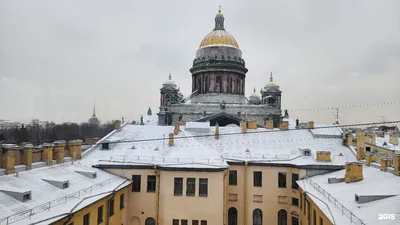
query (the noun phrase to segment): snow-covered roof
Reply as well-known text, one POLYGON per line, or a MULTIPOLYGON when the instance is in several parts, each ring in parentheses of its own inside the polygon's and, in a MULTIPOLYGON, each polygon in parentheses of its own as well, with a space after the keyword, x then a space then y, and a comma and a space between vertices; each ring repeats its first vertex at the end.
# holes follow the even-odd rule
POLYGON ((314 201, 323 212, 331 221, 341 225, 351 224, 349 216, 351 211, 355 216, 351 218, 356 224, 360 224, 355 217, 359 218, 366 224, 381 225, 400 224, 400 177, 387 172, 383 172, 376 168, 363 166, 363 176, 365 178, 361 181, 350 183, 341 182, 328 184, 328 178, 340 178, 345 176, 345 170, 343 170, 298 181, 297 182, 301 188, 309 194, 308 196, 314 201), (356 195, 370 195, 374 196, 381 195, 396 195, 396 196, 360 204, 354 200, 356 195), (383 220, 379 219, 379 214, 395 214, 395 220, 383 220), (341 205, 345 207, 343 215, 341 205), (328 192, 330 196, 328 200, 328 192))
MULTIPOLYGON (((380 137, 376 137, 376 146, 378 146, 387 149, 396 151, 400 151, 400 146, 398 145, 394 145, 390 143, 390 135, 385 135, 385 137, 384 138, 380 137), (383 144, 386 143, 386 145, 383 144)), ((398 138, 399 140, 398 142, 400 143, 400 138, 398 138)))
POLYGON ((158 123, 158 116, 156 115, 143 115, 143 123, 146 125, 157 125, 158 123))
MULTIPOLYGON (((108 137, 107 141, 114 143, 113 147, 108 151, 100 150, 100 145, 92 150, 89 156, 82 159, 83 163, 96 165, 107 164, 120 165, 118 164, 171 166, 180 167, 190 165, 196 169, 199 164, 207 164, 211 169, 215 166, 226 166, 228 162, 246 161, 256 163, 282 163, 301 166, 316 165, 328 165, 343 166, 346 161, 355 160, 355 154, 347 147, 343 146, 341 138, 316 138, 308 129, 281 131, 279 129, 269 130, 263 128, 253 129, 248 129, 247 134, 241 134, 241 127, 220 127, 220 136, 217 141, 214 136, 216 127, 210 127, 207 133, 193 133, 187 130, 192 124, 186 122, 186 127, 180 129, 179 134, 175 136, 175 146, 169 147, 167 137, 175 129, 171 126, 143 126, 127 125, 120 131, 108 137), (320 162, 315 159, 316 151, 331 151, 331 162, 320 162), (302 149, 310 149, 312 156, 302 156, 302 149)), ((208 127, 210 123, 206 123, 202 126, 194 122, 193 127, 208 127)))
MULTIPOLYGON (((0 190, 15 190, 23 189, 31 192, 31 200, 22 202, 0 191, 0 224, 3 225, 8 217, 8 224, 24 225, 69 212, 82 198, 105 192, 111 191, 118 187, 121 188, 130 184, 130 181, 111 174, 102 170, 83 165, 79 161, 75 161, 73 164, 69 163, 26 171, 15 174, 0 176, 0 190), (61 189, 43 180, 45 178, 55 180, 69 181, 69 185, 66 189, 61 189), (75 171, 97 172, 96 178, 90 178, 75 171)), ((85 200, 74 210, 76 211, 104 197, 109 194, 106 194, 85 200)), ((60 218, 54 219, 40 224, 47 224, 60 218)))

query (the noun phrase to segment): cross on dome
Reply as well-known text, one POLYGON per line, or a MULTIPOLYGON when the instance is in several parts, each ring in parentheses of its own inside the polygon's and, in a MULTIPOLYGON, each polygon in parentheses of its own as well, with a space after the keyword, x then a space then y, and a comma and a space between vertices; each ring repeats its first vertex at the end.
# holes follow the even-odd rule
POLYGON ((270 82, 273 82, 273 78, 272 73, 271 71, 270 78, 270 82))

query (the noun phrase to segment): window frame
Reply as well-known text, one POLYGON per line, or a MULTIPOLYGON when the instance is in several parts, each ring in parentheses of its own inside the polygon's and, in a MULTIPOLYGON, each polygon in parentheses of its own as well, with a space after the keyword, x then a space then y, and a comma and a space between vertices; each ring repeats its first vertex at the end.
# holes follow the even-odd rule
POLYGON ((296 181, 299 180, 299 174, 296 173, 292 173, 292 189, 298 190, 299 187, 296 181))
POLYGON ((287 188, 287 173, 285 172, 278 172, 278 187, 281 188, 287 188))
POLYGON ((181 177, 174 177, 174 196, 182 196, 183 194, 183 178, 181 177))
POLYGON ((147 192, 150 193, 155 193, 157 188, 156 185, 157 179, 156 175, 147 175, 147 192))
POLYGON ((132 187, 132 192, 141 192, 141 175, 132 175, 132 182, 133 180, 132 187))
POLYGON ((186 196, 195 196, 196 190, 196 178, 187 178, 186 181, 186 196))
POLYGON ((294 206, 300 207, 299 206, 299 199, 294 197, 292 197, 292 201, 291 205, 294 206), (297 204, 295 204, 295 202, 297 199, 297 204))
POLYGON ((186 219, 181 219, 181 225, 188 225, 188 220, 186 219))
POLYGON ((115 213, 114 206, 115 208, 114 204, 115 206, 115 202, 114 198, 113 198, 109 200, 108 205, 108 217, 110 217, 114 215, 115 213))
POLYGON ((208 178, 199 178, 199 196, 203 197, 207 197, 208 195, 208 178))
POLYGON ((179 225, 179 219, 173 219, 172 224, 175 225, 179 225))
POLYGON ((83 218, 83 223, 81 224, 86 225, 90 225, 90 213, 88 213, 84 215, 83 218))
POLYGON ((192 225, 199 225, 199 220, 192 220, 192 225))
POLYGON ((101 224, 104 220, 103 217, 104 217, 103 213, 104 211, 104 207, 102 204, 99 208, 98 206, 97 215, 97 224, 101 224))
POLYGON ((229 170, 229 185, 237 186, 237 170, 229 170))
POLYGON ((262 171, 253 171, 253 187, 262 187, 262 171))
POLYGON ((121 211, 124 207, 124 194, 121 194, 120 197, 120 204, 119 205, 121 211))
POLYGON ((207 225, 207 220, 201 220, 200 223, 200 225, 207 225))

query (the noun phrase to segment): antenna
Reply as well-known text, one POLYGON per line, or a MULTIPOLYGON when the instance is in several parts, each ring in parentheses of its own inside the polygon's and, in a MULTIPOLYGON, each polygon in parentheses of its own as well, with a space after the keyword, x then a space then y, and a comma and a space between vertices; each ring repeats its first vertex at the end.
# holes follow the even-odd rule
POLYGON ((334 108, 335 110, 335 114, 336 124, 339 125, 339 117, 340 119, 339 108, 338 107, 334 108))

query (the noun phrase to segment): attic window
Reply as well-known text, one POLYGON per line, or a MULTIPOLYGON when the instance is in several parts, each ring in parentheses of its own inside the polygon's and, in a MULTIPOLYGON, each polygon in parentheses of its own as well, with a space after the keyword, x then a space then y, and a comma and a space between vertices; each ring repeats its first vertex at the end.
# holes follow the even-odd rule
POLYGON ((102 143, 102 150, 109 150, 109 143, 102 143))
POLYGON ((24 195, 23 196, 23 202, 30 200, 31 200, 31 195, 30 194, 26 194, 24 195))
POLYGON ((311 156, 311 154, 310 150, 304 150, 304 156, 311 156))
POLYGON ((371 151, 371 147, 366 146, 368 147, 366 147, 366 152, 370 152, 371 151))
POLYGON ((69 180, 60 180, 55 178, 51 178, 43 179, 42 177, 42 180, 61 189, 65 189, 69 187, 69 180))
POLYGON ((63 185, 63 189, 64 189, 69 187, 69 183, 64 183, 63 185))

